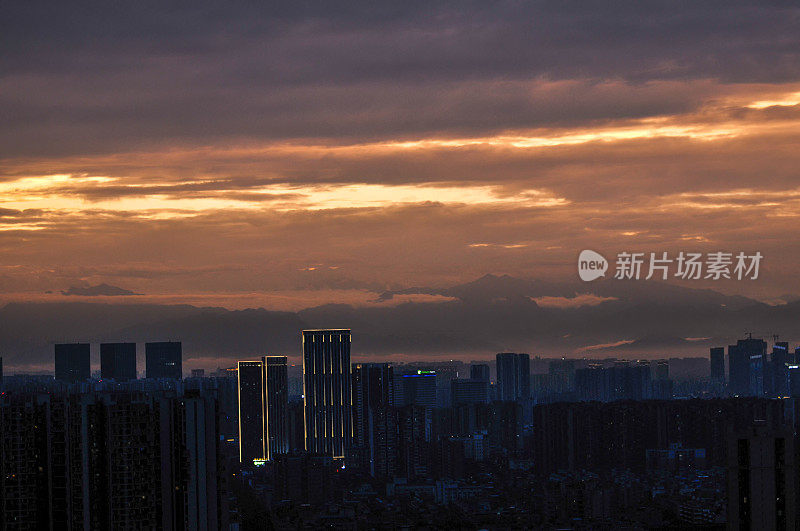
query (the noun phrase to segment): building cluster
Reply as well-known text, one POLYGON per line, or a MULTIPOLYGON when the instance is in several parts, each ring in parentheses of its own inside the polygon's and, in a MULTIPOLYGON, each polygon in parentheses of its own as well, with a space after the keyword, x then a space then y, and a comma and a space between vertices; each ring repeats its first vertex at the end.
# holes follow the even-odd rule
POLYGON ((523 422, 521 406, 530 402, 530 359, 527 354, 501 353, 496 356, 497 386, 490 385, 490 367, 484 364, 473 364, 461 379, 458 370, 416 369, 410 365, 399 370, 387 363, 350 363, 351 330, 307 330, 302 333, 303 372, 302 377, 302 422, 298 420, 297 405, 290 404, 287 357, 272 356, 238 362, 239 439, 240 461, 246 465, 261 465, 291 452, 304 451, 312 455, 336 460, 376 477, 391 478, 402 468, 405 476, 424 475, 430 466, 430 441, 437 422, 451 424, 456 420, 433 418, 437 405, 468 410, 463 429, 454 430, 451 441, 468 455, 483 458, 490 438, 483 431, 491 416, 492 422, 511 422, 504 435, 511 450, 519 444, 523 422), (302 437, 297 430, 302 425, 302 437))
MULTIPOLYGON (((114 380, 120 382, 137 379, 137 356, 135 343, 101 343, 100 348, 100 378, 114 380)), ((159 379, 182 379, 182 342, 145 342, 146 378, 159 379)), ((85 381, 91 377, 90 350, 90 343, 55 344, 55 380, 71 383, 85 381)))
POLYGON ((769 354, 765 341, 748 337, 725 349, 713 347, 707 359, 638 361, 534 358, 521 353, 500 353, 487 362, 351 363, 351 332, 347 329, 303 330, 301 337, 302 364, 292 364, 286 356, 268 355, 239 360, 235 367, 183 374, 181 342, 145 343, 145 378, 138 378, 135 343, 101 343, 99 372, 92 374, 89 343, 59 344, 54 348, 55 376, 3 376, 0 371, 0 528, 102 528, 231 529, 262 525, 267 518, 275 528, 351 527, 357 522, 404 527, 422 526, 545 527, 729 526, 734 529, 791 529, 800 506, 800 445, 796 440, 800 418, 797 355, 786 343, 775 342, 769 354))
POLYGON ((3 393, 0 411, 0 529, 220 529, 227 522, 228 512, 219 442, 218 403, 213 397, 189 391, 178 393, 169 390, 135 391, 103 390, 74 392, 49 388, 34 390, 3 393))
MULTIPOLYGON (((775 342, 769 355, 767 341, 751 337, 739 340, 736 344, 728 346, 728 371, 727 380, 729 394, 736 396, 762 396, 777 397, 800 396, 800 346, 791 351, 787 342, 775 342)), ((723 347, 711 348, 711 377, 719 381, 726 381, 723 347)))

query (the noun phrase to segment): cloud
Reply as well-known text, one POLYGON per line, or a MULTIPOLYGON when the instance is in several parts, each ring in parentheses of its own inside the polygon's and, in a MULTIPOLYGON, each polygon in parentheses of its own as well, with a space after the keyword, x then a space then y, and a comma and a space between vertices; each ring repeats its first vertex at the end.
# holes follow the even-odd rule
POLYGON ((72 286, 66 290, 62 290, 60 294, 67 296, 86 296, 90 297, 101 296, 118 296, 141 295, 141 294, 122 288, 103 283, 93 286, 72 286))
POLYGON ((710 346, 723 346, 741 338, 742 330, 752 330, 756 336, 768 338, 776 332, 793 345, 800 339, 800 304, 769 305, 708 290, 684 288, 643 281, 638 288, 617 280, 594 284, 604 296, 617 298, 613 303, 566 308, 544 308, 523 297, 516 297, 512 294, 574 289, 581 281, 559 285, 507 276, 487 275, 467 283, 447 286, 442 291, 460 295, 447 301, 433 298, 408 304, 330 304, 326 293, 319 293, 318 304, 299 311, 283 312, 255 309, 232 310, 183 304, 143 304, 144 298, 125 301, 37 303, 10 303, 0 307, 0 320, 7 325, 8 332, 0 337, 0 350, 10 353, 5 362, 14 367, 52 363, 52 343, 92 339, 92 343, 124 340, 142 342, 170 338, 183 340, 188 366, 207 362, 206 368, 231 366, 236 359, 265 351, 297 357, 300 329, 318 327, 347 326, 353 329, 353 356, 362 359, 458 357, 464 359, 488 358, 499 352, 510 350, 526 351, 543 356, 563 356, 565 352, 576 357, 610 355, 629 358, 662 358, 676 356, 706 357, 710 346))
MULTIPOLYGON (((72 285, 111 283, 167 300, 244 307, 272 303, 283 290, 291 308, 317 297, 349 304, 385 291, 387 300, 417 285, 430 292, 404 294, 459 298, 444 291, 488 271, 555 282, 575 279, 575 254, 586 247, 612 255, 617 252, 760 250, 765 257, 763 274, 757 283, 691 284, 762 299, 779 298, 796 280, 798 206, 800 51, 796 29, 798 7, 781 2, 631 3, 617 5, 555 2, 369 2, 336 6, 302 1, 282 6, 193 4, 191 9, 156 4, 14 3, 0 23, 5 52, 0 59, 0 195, 0 293, 23 297, 72 285)), ((577 304, 576 291, 554 290, 530 295, 544 302, 577 304)))
POLYGON ((534 297, 530 298, 540 306, 548 308, 578 308, 584 306, 596 306, 605 302, 617 300, 615 297, 602 297, 592 294, 584 293, 571 297, 554 297, 550 296, 534 297))
POLYGON ((620 340, 607 343, 589 345, 575 349, 578 353, 594 351, 599 350, 612 350, 615 348, 634 343, 635 340, 631 339, 626 339, 624 340, 620 340))
POLYGON ((798 9, 784 3, 716 2, 668 7, 658 1, 612 5, 554 2, 518 3, 411 2, 402 8, 355 1, 347 10, 303 2, 298 10, 262 6, 193 4, 191 8, 141 5, 83 5, 68 10, 58 1, 11 4, 1 26, 6 52, 0 60, 0 102, 7 131, 0 135, 2 156, 105 153, 165 144, 207 145, 244 139, 331 138, 396 138, 479 132, 688 112, 728 84, 796 82, 800 68, 795 22, 798 9))

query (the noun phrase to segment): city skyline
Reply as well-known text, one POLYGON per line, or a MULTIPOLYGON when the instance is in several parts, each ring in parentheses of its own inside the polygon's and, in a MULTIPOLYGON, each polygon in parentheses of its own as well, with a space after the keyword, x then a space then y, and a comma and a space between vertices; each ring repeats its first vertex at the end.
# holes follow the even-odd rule
POLYGON ((775 0, 568 2, 561 0, 357 0, 346 2, 111 2, 8 0, 0 10, 0 529, 147 529, 239 531, 302 529, 792 529, 800 526, 800 169, 800 3, 775 0))
MULTIPOLYGON (((596 295, 575 295, 584 283, 550 283, 504 276, 487 275, 468 283, 443 289, 423 287, 381 293, 380 298, 400 303, 387 308, 361 308, 344 305, 326 305, 298 312, 274 312, 263 310, 232 311, 221 308, 137 304, 15 303, 0 309, 0 318, 15 325, 0 336, 0 352, 6 352, 6 364, 15 370, 40 372, 49 369, 53 343, 82 341, 103 342, 134 341, 138 344, 180 336, 186 350, 186 368, 205 368, 231 365, 243 355, 286 354, 297 363, 296 330, 359 321, 359 349, 354 353, 354 361, 444 359, 479 359, 506 350, 542 356, 648 358, 695 356, 713 346, 733 343, 748 333, 769 340, 776 334, 789 343, 799 341, 800 303, 794 302, 776 306, 739 296, 728 296, 714 291, 680 287, 650 280, 598 280, 590 283, 596 295), (406 302, 408 294, 448 299, 444 302, 406 302), (673 317, 664 321, 664 311, 673 317)), ((144 370, 145 352, 139 350, 137 371, 144 370)), ((100 358, 95 344, 91 353, 94 364, 100 358)))

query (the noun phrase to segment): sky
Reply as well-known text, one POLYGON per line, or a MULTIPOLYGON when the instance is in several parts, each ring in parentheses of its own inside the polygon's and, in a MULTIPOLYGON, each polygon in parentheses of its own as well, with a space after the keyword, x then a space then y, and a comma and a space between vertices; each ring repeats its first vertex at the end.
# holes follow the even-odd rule
POLYGON ((619 252, 761 252, 764 257, 757 281, 682 282, 773 302, 799 294, 797 264, 800 257, 800 10, 794 2, 582 2, 561 0, 528 2, 355 2, 227 3, 5 2, 0 25, 0 301, 109 300, 297 310, 333 301, 362 306, 436 299, 423 293, 383 300, 376 294, 418 286, 447 287, 491 273, 554 281, 575 280, 577 253, 589 248, 611 256, 619 252))

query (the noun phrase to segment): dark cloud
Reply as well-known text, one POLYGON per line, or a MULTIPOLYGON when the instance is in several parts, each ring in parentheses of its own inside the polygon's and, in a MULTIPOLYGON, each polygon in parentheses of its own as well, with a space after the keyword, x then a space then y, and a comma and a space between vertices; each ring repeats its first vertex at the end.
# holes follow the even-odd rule
POLYGON ((119 296, 142 295, 129 290, 104 283, 92 286, 72 286, 66 290, 62 290, 60 294, 67 296, 86 296, 90 297, 99 296, 119 296))
POLYGON ((772 307, 741 297, 727 297, 715 291, 684 288, 648 282, 632 283, 609 281, 591 286, 616 295, 614 299, 594 305, 571 308, 543 308, 517 295, 538 296, 550 292, 552 285, 505 276, 486 276, 469 283, 446 287, 451 292, 460 294, 454 301, 441 303, 410 303, 389 307, 358 308, 341 304, 324 305, 297 312, 278 312, 256 309, 237 311, 186 306, 69 303, 53 304, 10 304, 0 308, 0 319, 5 331, 0 337, 0 349, 9 354, 5 362, 16 367, 48 363, 52 358, 52 343, 66 341, 149 341, 170 338, 183 340, 187 367, 205 363, 228 367, 243 355, 266 352, 298 356, 300 329, 324 326, 350 326, 353 330, 353 359, 384 358, 398 353, 419 357, 443 356, 487 357, 508 349, 546 356, 604 357, 609 356, 656 358, 691 355, 706 358, 709 346, 731 344, 747 330, 765 338, 776 332, 793 344, 800 339, 798 302, 772 307), (652 293, 662 293, 658 303, 653 303, 652 293), (711 338, 692 341, 686 338, 711 338))
POLYGON ((629 118, 685 111, 697 107, 708 94, 700 89, 634 91, 652 80, 678 81, 716 79, 725 83, 794 82, 800 73, 797 6, 791 3, 713 2, 691 3, 649 2, 447 2, 353 2, 346 5, 311 2, 289 8, 266 5, 197 3, 182 7, 157 4, 26 2, 6 3, 0 31, 4 53, 0 56, 0 109, 5 120, 1 156, 104 152, 173 142, 208 143, 223 139, 320 137, 359 138, 469 132, 613 118, 629 118), (537 89, 536 81, 583 80, 589 84, 557 88, 560 98, 537 89), (604 86, 607 81, 631 85, 632 95, 604 86))

